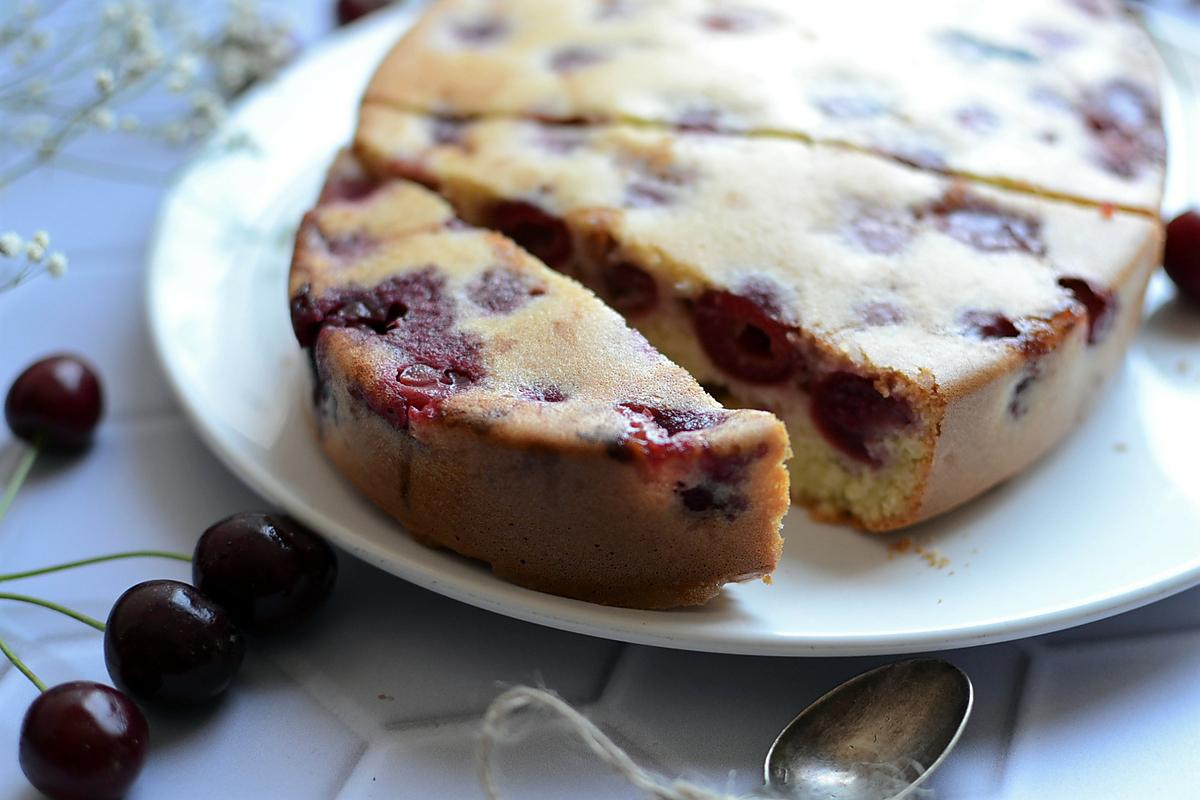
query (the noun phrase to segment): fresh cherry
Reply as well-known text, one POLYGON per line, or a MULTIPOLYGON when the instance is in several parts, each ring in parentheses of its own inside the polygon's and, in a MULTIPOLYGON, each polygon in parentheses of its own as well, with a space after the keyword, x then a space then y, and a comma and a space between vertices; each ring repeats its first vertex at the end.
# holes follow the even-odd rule
POLYGON ((40 441, 48 449, 70 451, 82 449, 89 443, 103 410, 103 392, 95 371, 80 358, 69 355, 57 355, 40 360, 29 367, 12 383, 5 402, 5 414, 8 425, 17 436, 31 442, 40 441))
POLYGON ((1200 303, 1200 212, 1189 210, 1174 218, 1167 226, 1165 247, 1163 261, 1165 270, 1176 285, 1181 295, 1194 303, 1200 303))
POLYGON ((120 688, 141 698, 172 703, 196 703, 211 700, 227 689, 243 660, 244 640, 231 615, 194 587, 173 580, 152 580, 135 585, 119 597, 109 614, 104 639, 105 659, 110 676, 120 688))
POLYGON ((335 13, 339 25, 345 25, 381 8, 391 4, 392 0, 337 0, 335 13))
POLYGON ((143 714, 130 698, 113 688, 89 681, 76 681, 51 687, 34 700, 24 715, 19 737, 19 762, 24 773, 34 787, 54 800, 114 800, 124 796, 139 774, 145 761, 149 730, 143 714))
POLYGON ((193 582, 203 593, 222 605, 247 630, 262 633, 290 626, 305 620, 326 602, 337 579, 337 560, 333 549, 322 539, 288 517, 261 513, 240 513, 216 523, 205 531, 196 545, 193 561, 193 582))

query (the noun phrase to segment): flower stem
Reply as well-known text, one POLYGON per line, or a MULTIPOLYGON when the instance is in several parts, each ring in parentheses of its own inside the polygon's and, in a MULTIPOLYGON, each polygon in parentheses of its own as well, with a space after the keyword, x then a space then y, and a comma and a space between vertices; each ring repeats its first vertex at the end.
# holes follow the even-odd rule
POLYGON ((189 555, 167 551, 149 550, 139 550, 122 552, 100 556, 14 573, 0 574, 0 582, 22 579, 94 564, 123 559, 144 557, 172 559, 183 562, 189 563, 193 560, 189 555))
POLYGON ((40 692, 46 691, 46 686, 30 668, 11 650, 3 639, 0 639, 0 650, 7 658, 25 677, 29 679, 40 692))
POLYGON ((27 603, 40 606, 63 614, 83 623, 101 632, 105 632, 105 624, 87 615, 65 607, 56 603, 39 598, 18 594, 0 592, 0 600, 9 600, 27 603))
POLYGON ((22 457, 0 501, 0 520, 2 520, 27 477, 40 451, 40 437, 26 452, 22 457))

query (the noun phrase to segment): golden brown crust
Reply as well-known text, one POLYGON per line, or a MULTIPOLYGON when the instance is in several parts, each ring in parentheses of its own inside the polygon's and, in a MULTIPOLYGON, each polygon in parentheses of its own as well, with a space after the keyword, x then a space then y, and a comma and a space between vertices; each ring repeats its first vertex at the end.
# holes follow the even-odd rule
POLYGON ((726 583, 765 576, 775 568, 782 546, 777 524, 787 509, 786 433, 779 423, 764 419, 757 440, 767 451, 754 459, 745 483, 756 488, 756 503, 732 522, 698 519, 683 525, 677 505, 664 503, 663 481, 606 454, 601 447, 569 454, 527 442, 515 447, 469 424, 428 423, 401 433, 391 426, 350 390, 358 356, 353 348, 336 342, 336 331, 326 331, 319 352, 335 412, 318 416, 319 439, 327 455, 346 477, 419 540, 488 563, 498 576, 529 588, 598 603, 639 608, 667 608, 705 603, 726 583))

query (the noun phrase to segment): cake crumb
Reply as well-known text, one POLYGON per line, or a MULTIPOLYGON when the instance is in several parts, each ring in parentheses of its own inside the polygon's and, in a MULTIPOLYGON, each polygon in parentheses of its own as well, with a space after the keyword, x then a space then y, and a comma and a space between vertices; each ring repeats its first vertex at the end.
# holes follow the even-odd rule
POLYGON ((896 554, 901 554, 909 552, 913 549, 913 543, 912 539, 906 536, 896 540, 888 545, 889 559, 894 558, 896 554))
POLYGON ((1124 453, 1128 451, 1128 445, 1123 442, 1116 442, 1113 446, 1114 451, 1118 453, 1124 453))
POLYGON ((1114 204, 1110 202, 1104 202, 1099 206, 1101 217, 1107 220, 1114 217, 1116 209, 1114 204))
POLYGON ((932 567, 938 569, 943 569, 950 564, 949 558, 943 555, 935 548, 926 548, 918 544, 915 548, 915 552, 922 558, 932 567))
POLYGON ((1176 370, 1179 374, 1184 375, 1188 374, 1191 370, 1191 364, 1185 359, 1180 359, 1176 364, 1176 370))

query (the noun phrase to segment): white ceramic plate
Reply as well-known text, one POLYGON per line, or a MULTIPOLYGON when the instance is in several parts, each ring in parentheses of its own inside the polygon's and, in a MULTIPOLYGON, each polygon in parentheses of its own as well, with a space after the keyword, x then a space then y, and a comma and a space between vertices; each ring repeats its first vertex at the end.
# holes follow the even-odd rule
POLYGON ((306 424, 305 362, 291 335, 285 299, 292 231, 315 196, 324 168, 338 146, 350 138, 357 98, 376 61, 410 18, 403 12, 387 14, 331 38, 274 84, 258 89, 231 119, 223 136, 186 171, 165 202, 150 262, 148 301, 152 331, 164 368, 200 433, 223 461, 257 491, 326 535, 350 553, 421 586, 477 606, 545 625, 622 640, 698 650, 785 655, 839 655, 912 652, 1006 640, 1072 626, 1140 606, 1200 582, 1200 319, 1171 300, 1171 289, 1160 279, 1151 287, 1147 325, 1124 366, 1085 425, 1034 470, 957 512, 899 535, 876 537, 812 523, 799 511, 787 518, 785 553, 772 585, 737 585, 700 610, 649 612, 608 608, 529 591, 501 582, 478 564, 416 544, 343 481, 322 456, 306 424))

